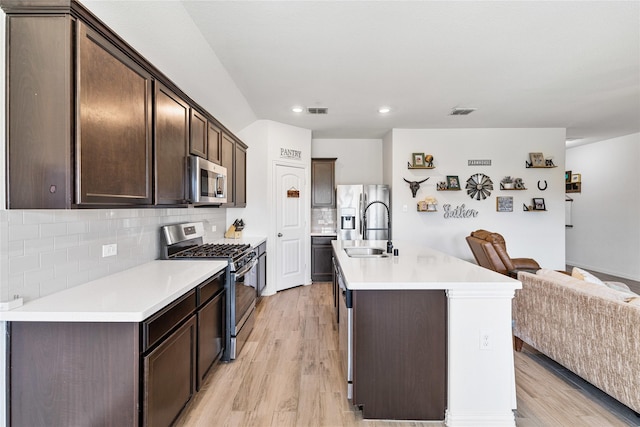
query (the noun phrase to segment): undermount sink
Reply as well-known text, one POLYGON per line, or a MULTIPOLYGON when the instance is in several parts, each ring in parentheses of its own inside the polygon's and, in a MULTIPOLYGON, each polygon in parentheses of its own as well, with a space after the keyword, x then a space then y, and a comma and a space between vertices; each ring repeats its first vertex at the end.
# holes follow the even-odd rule
POLYGON ((354 258, 377 258, 388 257, 389 255, 384 249, 375 247, 348 247, 344 249, 348 256, 354 258))

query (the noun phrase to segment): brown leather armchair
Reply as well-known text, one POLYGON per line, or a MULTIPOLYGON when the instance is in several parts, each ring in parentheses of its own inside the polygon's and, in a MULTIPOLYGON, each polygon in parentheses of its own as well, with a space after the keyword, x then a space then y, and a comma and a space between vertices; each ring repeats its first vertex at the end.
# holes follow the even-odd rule
POLYGON ((534 272, 542 267, 534 260, 529 258, 511 258, 506 251, 506 244, 502 235, 484 230, 478 230, 471 233, 466 239, 477 263, 481 266, 505 275, 516 276, 518 271, 522 270, 534 272))

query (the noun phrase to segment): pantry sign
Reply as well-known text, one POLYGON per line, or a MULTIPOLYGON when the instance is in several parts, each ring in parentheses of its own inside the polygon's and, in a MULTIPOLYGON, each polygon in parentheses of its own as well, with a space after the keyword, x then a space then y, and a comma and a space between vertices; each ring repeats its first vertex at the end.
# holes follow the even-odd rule
POLYGON ((302 153, 300 150, 296 150, 287 148, 282 148, 281 146, 280 151, 280 157, 285 159, 300 160, 301 160, 301 157, 302 153))

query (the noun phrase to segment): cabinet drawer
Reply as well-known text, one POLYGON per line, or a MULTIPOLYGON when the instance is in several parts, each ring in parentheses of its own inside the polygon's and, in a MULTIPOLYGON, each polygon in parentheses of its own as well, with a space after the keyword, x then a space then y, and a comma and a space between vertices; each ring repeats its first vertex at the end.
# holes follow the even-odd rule
POLYGON ((332 236, 311 236, 311 241, 312 245, 331 245, 331 240, 336 240, 336 236, 334 235, 330 235, 332 236))
POLYGON ((198 286, 197 291, 197 306, 199 307, 206 303, 210 299, 219 292, 224 289, 225 277, 225 269, 214 277, 208 280, 202 284, 198 286))
POLYGON ((143 352, 147 350, 155 344, 164 336, 196 310, 196 291, 192 290, 180 299, 143 322, 143 352))

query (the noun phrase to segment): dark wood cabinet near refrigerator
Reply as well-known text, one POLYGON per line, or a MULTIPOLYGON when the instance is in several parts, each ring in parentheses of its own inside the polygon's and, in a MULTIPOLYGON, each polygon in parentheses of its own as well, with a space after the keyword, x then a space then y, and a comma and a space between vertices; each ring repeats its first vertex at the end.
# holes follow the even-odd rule
POLYGON ((8 322, 8 342, 11 350, 8 363, 9 389, 9 426, 73 425, 152 426, 169 426, 174 422, 197 391, 206 375, 224 351, 225 321, 225 271, 224 269, 142 322, 8 322))
POLYGON ((336 158, 312 158, 311 163, 311 181, 312 185, 311 202, 311 208, 336 208, 335 179, 335 166, 336 158))
POLYGON ((333 267, 332 262, 333 250, 331 245, 331 241, 336 239, 336 235, 329 235, 327 236, 311 236, 311 278, 313 282, 327 282, 332 280, 333 267))

